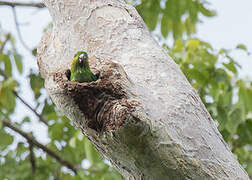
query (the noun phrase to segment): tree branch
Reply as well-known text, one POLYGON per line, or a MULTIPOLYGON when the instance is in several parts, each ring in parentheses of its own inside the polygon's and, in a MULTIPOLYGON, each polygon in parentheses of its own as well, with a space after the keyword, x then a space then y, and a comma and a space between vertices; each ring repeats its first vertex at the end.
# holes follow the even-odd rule
POLYGON ((42 3, 35 3, 29 2, 31 3, 21 2, 14 2, 4 1, 0 1, 0 7, 1 5, 4 6, 18 7, 16 6, 23 7, 30 7, 41 8, 45 8, 45 5, 42 3))
POLYGON ((40 121, 44 123, 44 124, 48 126, 48 124, 46 120, 45 120, 41 114, 37 113, 37 111, 28 104, 23 98, 19 96, 17 92, 13 90, 12 92, 23 104, 27 107, 38 117, 40 121))
POLYGON ((27 46, 24 40, 23 40, 19 26, 19 25, 16 12, 15 7, 12 7, 13 17, 14 15, 14 20, 18 36, 22 45, 24 46, 24 48, 30 52, 31 52, 31 50, 28 46, 28 44, 27 46))
POLYGON ((31 52, 31 50, 26 44, 22 37, 17 18, 17 13, 16 15, 15 7, 19 6, 28 7, 44 8, 46 6, 42 3, 33 3, 17 2, 1 1, 0 2, 0 6, 3 5, 9 6, 12 7, 12 8, 14 19, 15 24, 17 32, 19 38, 21 43, 24 47, 26 49, 30 52, 31 52))
MULTIPOLYGON (((41 114, 40 114, 33 108, 20 96, 18 94, 15 90, 12 90, 12 92, 24 105, 28 108, 38 117, 40 121, 44 123, 44 124, 48 126, 48 124, 46 120, 45 120, 41 114)), ((0 68, 0 76, 1 74, 4 78, 5 79, 9 78, 8 77, 0 68)))
POLYGON ((32 173, 35 173, 36 169, 36 163, 34 154, 33 149, 33 143, 29 141, 29 145, 30 155, 29 154, 30 160, 32 171, 32 173))
POLYGON ((49 155, 54 158, 61 164, 67 167, 73 171, 76 174, 79 168, 70 162, 61 158, 56 152, 52 150, 40 143, 30 135, 23 131, 13 124, 7 120, 3 120, 3 125, 9 128, 23 136, 29 143, 31 143, 41 149, 49 155))

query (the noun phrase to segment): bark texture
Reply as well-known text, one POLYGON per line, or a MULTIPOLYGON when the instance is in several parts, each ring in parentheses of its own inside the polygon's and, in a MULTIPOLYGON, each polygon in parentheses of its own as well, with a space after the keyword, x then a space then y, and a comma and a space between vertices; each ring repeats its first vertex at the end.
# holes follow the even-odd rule
POLYGON ((133 7, 120 0, 44 0, 53 19, 53 27, 52 32, 45 35, 42 39, 38 49, 38 63, 41 74, 45 80, 45 86, 54 102, 61 111, 74 122, 91 141, 102 155, 106 158, 121 172, 125 179, 136 180, 191 179, 250 179, 240 165, 221 136, 209 114, 195 91, 190 85, 179 68, 161 47, 155 42, 142 19, 133 7), (91 70, 99 75, 99 80, 89 83, 68 82, 69 69, 73 55, 79 50, 84 50, 89 53, 91 70))

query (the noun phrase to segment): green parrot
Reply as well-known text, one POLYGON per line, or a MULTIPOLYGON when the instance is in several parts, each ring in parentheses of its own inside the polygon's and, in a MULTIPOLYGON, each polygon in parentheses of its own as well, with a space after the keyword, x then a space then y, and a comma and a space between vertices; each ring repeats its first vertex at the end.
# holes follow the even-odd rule
POLYGON ((86 52, 82 51, 78 51, 74 56, 74 58, 73 58, 70 70, 71 75, 70 76, 70 81, 73 81, 81 83, 84 82, 88 82, 95 81, 97 80, 97 76, 92 73, 90 69, 88 59, 88 55, 86 52))

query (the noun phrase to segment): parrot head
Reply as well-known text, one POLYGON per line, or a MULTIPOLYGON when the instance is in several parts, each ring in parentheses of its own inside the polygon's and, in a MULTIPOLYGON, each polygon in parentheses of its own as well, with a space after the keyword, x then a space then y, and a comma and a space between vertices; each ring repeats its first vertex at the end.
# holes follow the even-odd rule
POLYGON ((89 67, 88 60, 88 54, 84 51, 79 51, 74 55, 74 59, 78 60, 75 62, 78 63, 79 67, 83 68, 87 67, 85 68, 89 67))
MULTIPOLYGON (((72 81, 85 82, 89 82, 97 80, 98 77, 92 73, 89 66, 88 55, 85 51, 78 51, 74 56, 74 57, 71 64, 70 71, 70 79, 72 81)), ((68 76, 69 78, 69 75, 68 76)))

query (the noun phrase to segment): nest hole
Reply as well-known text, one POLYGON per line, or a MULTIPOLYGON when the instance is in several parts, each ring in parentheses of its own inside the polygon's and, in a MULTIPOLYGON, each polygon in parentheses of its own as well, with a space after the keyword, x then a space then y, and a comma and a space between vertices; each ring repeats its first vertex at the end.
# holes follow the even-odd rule
MULTIPOLYGON (((70 81, 71 72, 70 69, 67 69, 65 72, 66 78, 67 76, 68 81, 70 81)), ((99 79, 100 75, 99 71, 98 73, 95 73, 95 75, 97 79, 96 81, 99 79)))

